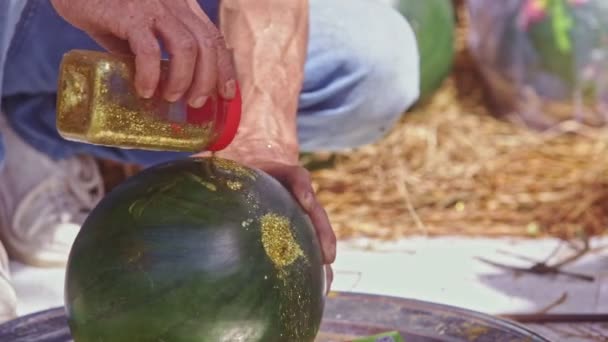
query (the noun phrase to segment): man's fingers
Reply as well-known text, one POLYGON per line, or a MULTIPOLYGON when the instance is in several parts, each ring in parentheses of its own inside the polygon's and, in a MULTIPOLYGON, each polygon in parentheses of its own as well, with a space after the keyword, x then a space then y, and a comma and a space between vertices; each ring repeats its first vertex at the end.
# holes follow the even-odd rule
POLYGON ((158 85, 160 77, 160 68, 161 50, 157 38, 149 28, 143 28, 129 31, 128 39, 132 53, 135 55, 136 72, 135 77, 135 87, 140 96, 147 98, 152 97, 158 85))
POLYGON ((332 286, 334 276, 332 267, 330 265, 326 265, 325 267, 326 277, 326 281, 327 281, 326 285, 325 294, 328 294, 331 290, 331 284, 332 286))
POLYGON ((232 57, 218 28, 210 20, 196 0, 182 0, 178 1, 158 0, 144 1, 143 6, 140 2, 115 0, 106 2, 62 1, 57 0, 52 3, 55 8, 66 20, 87 33, 102 46, 111 52, 135 55, 135 87, 139 95, 147 99, 154 95, 162 81, 162 95, 164 99, 173 102, 187 95, 187 102, 194 107, 203 106, 205 97, 217 93, 230 100, 236 92, 236 75, 232 57), (161 45, 158 40, 162 40, 162 47, 170 54, 166 78, 165 70, 161 70, 161 45))
POLYGON ((308 212, 316 231, 320 241, 323 252, 324 260, 325 264, 330 264, 335 261, 336 253, 336 237, 330 224, 329 219, 323 207, 315 201, 315 203, 311 211, 308 212))
POLYGON ((235 96, 236 92, 236 72, 233 54, 232 50, 227 48, 222 38, 222 42, 218 42, 217 51, 218 82, 217 86, 222 97, 231 101, 235 96))
POLYGON ((310 174, 306 169, 298 166, 290 166, 280 165, 278 166, 268 166, 263 168, 285 186, 289 188, 296 199, 310 218, 312 222, 322 249, 324 263, 329 264, 335 262, 336 252, 336 237, 331 226, 327 213, 317 200, 312 187, 312 182, 310 174))
POLYGON ((95 34, 93 33, 89 36, 102 47, 108 51, 112 53, 131 55, 132 53, 130 46, 128 41, 121 39, 117 37, 113 34, 95 34))
POLYGON ((328 215, 322 206, 318 202, 312 186, 312 181, 309 172, 303 168, 299 167, 288 174, 291 179, 289 182, 292 188, 293 193, 309 216, 314 226, 322 248, 324 260, 325 263, 330 264, 335 261, 336 253, 336 237, 331 226, 328 215))
MULTIPOLYGON (((236 93, 236 76, 235 65, 232 51, 228 49, 224 38, 221 32, 216 26, 208 17, 196 1, 191 0, 187 2, 192 13, 200 20, 199 31, 206 32, 206 39, 204 40, 205 52, 210 53, 215 53, 213 66, 214 80, 212 87, 217 89, 222 97, 229 100, 233 99, 236 93), (206 48, 210 44, 214 49, 206 48)), ((207 84, 207 80, 205 80, 204 84, 207 84)))
POLYGON ((171 15, 166 15, 155 23, 155 28, 162 37, 165 46, 170 56, 168 77, 164 84, 163 95, 167 101, 174 102, 182 98, 191 85, 199 54, 199 43, 189 29, 180 21, 171 15))
POLYGON ((188 24, 193 32, 197 32, 194 38, 197 40, 199 51, 192 83, 187 95, 189 105, 195 108, 202 107, 210 96, 215 95, 218 76, 216 46, 216 37, 209 33, 199 29, 205 25, 199 17, 192 15, 190 20, 188 20, 188 24))

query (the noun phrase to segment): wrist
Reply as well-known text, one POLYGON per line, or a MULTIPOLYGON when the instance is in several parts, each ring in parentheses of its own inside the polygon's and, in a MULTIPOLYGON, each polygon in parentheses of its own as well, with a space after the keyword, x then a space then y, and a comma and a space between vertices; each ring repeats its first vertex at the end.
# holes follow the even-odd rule
POLYGON ((299 146, 297 140, 291 140, 276 138, 257 136, 237 136, 233 143, 223 150, 217 153, 220 156, 225 155, 244 163, 249 163, 261 160, 285 163, 291 165, 297 165, 299 160, 299 146))
POLYGON ((277 107, 275 103, 264 103, 265 97, 247 100, 248 110, 242 114, 242 119, 238 131, 231 144, 224 149, 220 154, 226 154, 237 157, 242 161, 255 159, 287 163, 293 165, 297 164, 299 160, 299 147, 297 129, 296 110, 277 107))

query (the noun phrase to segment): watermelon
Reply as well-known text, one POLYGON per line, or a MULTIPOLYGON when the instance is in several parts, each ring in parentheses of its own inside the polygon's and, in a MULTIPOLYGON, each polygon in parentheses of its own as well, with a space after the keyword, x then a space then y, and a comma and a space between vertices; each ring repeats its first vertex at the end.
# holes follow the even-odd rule
POLYGON ((499 112, 517 116, 519 121, 537 128, 547 128, 562 121, 573 119, 592 125, 602 125, 606 123, 604 108, 608 97, 608 3, 604 0, 507 0, 499 4, 482 0, 469 0, 468 4, 471 19, 470 48, 479 64, 493 101, 499 112))
POLYGON ((420 100, 423 101, 433 94, 441 85, 452 69, 455 51, 455 12, 452 0, 396 0, 391 3, 409 22, 416 36, 419 50, 421 75, 420 86, 420 100))
MULTIPOLYGON (((583 75, 584 69, 593 64, 594 51, 608 53, 608 7, 604 0, 590 0, 580 1, 550 0, 547 5, 545 16, 536 22, 531 23, 527 32, 530 41, 536 52, 538 64, 530 63, 532 71, 530 75, 547 73, 554 76, 557 82, 561 83, 567 92, 569 99, 585 81, 583 75)), ((552 97, 559 99, 559 94, 552 97)), ((554 95, 548 92, 548 96, 554 95)))
POLYGON ((75 342, 194 341, 313 341, 319 329, 325 302, 325 276, 320 247, 309 218, 287 190, 273 178, 260 170, 246 167, 228 160, 212 157, 177 160, 147 168, 113 189, 88 216, 72 247, 66 271, 65 300, 69 326, 75 342))

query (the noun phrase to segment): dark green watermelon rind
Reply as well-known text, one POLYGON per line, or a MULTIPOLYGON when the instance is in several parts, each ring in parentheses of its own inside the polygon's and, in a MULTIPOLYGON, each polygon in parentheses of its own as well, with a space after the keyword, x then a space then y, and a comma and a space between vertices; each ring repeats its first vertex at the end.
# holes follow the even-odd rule
POLYGON ((420 57, 420 97, 418 101, 422 102, 429 98, 442 84, 453 68, 455 52, 455 10, 452 0, 398 0, 397 10, 408 20, 416 35, 420 57))
POLYGON ((260 203, 268 202, 275 203, 271 211, 260 212, 260 217, 269 214, 281 214, 289 220, 291 228, 291 232, 303 253, 303 257, 298 258, 294 263, 284 268, 276 268, 279 291, 280 303, 289 303, 289 305, 280 305, 281 324, 285 329, 284 341, 314 341, 316 335, 319 330, 324 306, 325 278, 324 269, 312 266, 322 264, 322 256, 320 252, 320 245, 311 221, 299 205, 293 206, 294 200, 291 194, 286 190, 273 178, 268 176, 264 172, 257 171, 256 187, 261 190, 253 192, 256 197, 253 202, 260 203), (316 284, 316 288, 307 288, 305 284, 316 284), (307 227, 307 229, 293 229, 293 227, 307 227), (270 189, 281 189, 281 191, 270 191, 270 189), (270 200, 269 195, 273 196, 270 200))
POLYGON ((309 318, 307 325, 297 327, 296 331, 302 341, 312 341, 320 323, 323 303, 316 301, 304 306, 300 298, 322 298, 322 286, 303 288, 300 284, 322 284, 323 271, 319 268, 321 257, 312 227, 292 232, 303 250, 307 263, 300 259, 280 273, 269 261, 260 244, 259 218, 270 210, 291 217, 294 225, 306 225, 289 200, 287 191, 278 191, 274 179, 258 171, 254 180, 209 167, 209 160, 184 160, 164 164, 144 171, 112 191, 89 216, 75 242, 71 253, 66 276, 66 305, 71 329, 76 342, 107 340, 116 341, 219 341, 231 330, 238 334, 249 333, 252 341, 273 341, 278 336, 292 337, 286 319, 288 313, 292 319, 309 318), (231 190, 226 185, 226 179, 239 180, 243 185, 242 191, 231 190), (252 211, 251 196, 243 196, 246 191, 255 196, 260 206, 252 211), (293 281, 286 290, 279 275, 293 281), (253 223, 247 229, 242 223, 253 216, 253 223), (310 317, 299 317, 297 312, 314 312, 310 317), (215 181, 208 182, 210 168, 214 171, 215 181), (213 226, 217 229, 200 230, 199 225, 213 226), (147 184, 156 184, 151 188, 146 188, 147 184), (227 208, 215 211, 210 208, 227 208), (183 278, 183 272, 191 275, 183 278))

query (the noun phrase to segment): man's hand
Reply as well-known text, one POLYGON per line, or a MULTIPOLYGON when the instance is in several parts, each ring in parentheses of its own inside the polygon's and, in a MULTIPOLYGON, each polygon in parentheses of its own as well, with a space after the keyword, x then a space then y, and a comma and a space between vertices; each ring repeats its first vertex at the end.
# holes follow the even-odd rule
POLYGON ((330 223, 326 212, 316 198, 309 172, 301 166, 272 161, 265 162, 263 158, 257 158, 249 164, 263 170, 274 177, 288 189, 289 189, 299 203, 307 213, 311 220, 320 243, 327 274, 327 286, 326 291, 329 292, 333 279, 333 271, 330 265, 335 261, 336 253, 336 237, 330 223))
POLYGON ((292 192, 292 193, 302 207, 307 213, 311 219, 320 242, 323 255, 323 260, 326 264, 330 264, 335 261, 336 253, 336 237, 331 226, 326 212, 317 199, 312 186, 312 181, 309 172, 301 166, 271 161, 265 162, 259 159, 251 163, 263 170, 274 177, 292 192))
POLYGON ((259 142, 254 142, 245 149, 229 148, 215 154, 219 157, 238 161, 246 165, 260 169, 271 175, 285 186, 293 195, 305 211, 309 216, 314 226, 321 245, 323 256, 323 260, 326 264, 330 264, 334 262, 336 255, 336 237, 333 231, 326 212, 317 199, 312 184, 311 176, 308 171, 297 163, 297 158, 295 162, 291 156, 281 156, 280 147, 269 145, 254 147, 259 142), (278 148, 278 151, 273 151, 273 148, 278 148))
POLYGON ((230 100, 234 97, 236 88, 236 78, 231 51, 227 47, 220 31, 210 20, 195 0, 51 0, 56 10, 67 22, 84 31, 102 46, 111 52, 135 55, 136 71, 135 86, 141 97, 149 98, 160 88, 165 99, 172 102, 185 97, 190 105, 196 108, 203 106, 207 97, 218 91, 225 98, 230 100), (157 37, 161 39, 163 45, 170 56, 170 61, 167 80, 163 80, 162 87, 159 87, 161 75, 160 65, 161 57, 161 46, 157 37))

